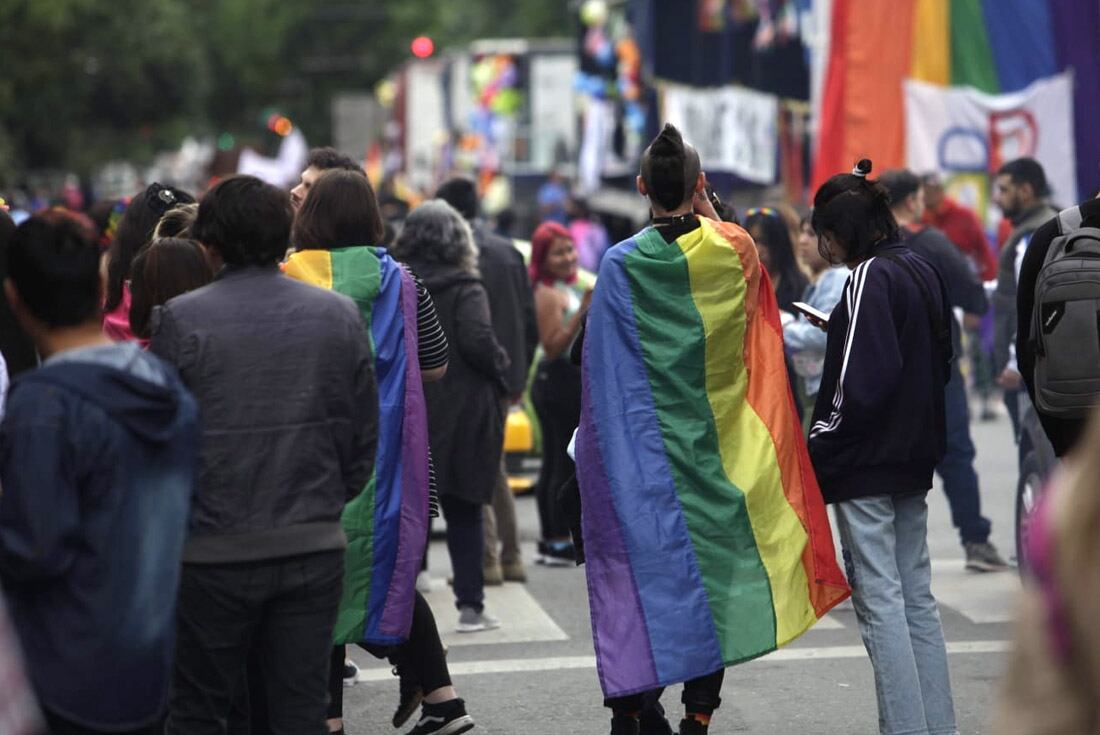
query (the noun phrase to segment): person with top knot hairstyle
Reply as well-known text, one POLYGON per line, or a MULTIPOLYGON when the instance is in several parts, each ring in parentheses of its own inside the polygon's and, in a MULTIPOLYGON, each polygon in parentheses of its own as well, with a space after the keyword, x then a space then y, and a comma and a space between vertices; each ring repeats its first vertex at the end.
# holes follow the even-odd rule
POLYGON ((779 311, 770 280, 751 237, 738 225, 720 221, 709 198, 698 153, 668 124, 643 154, 637 188, 651 203, 652 225, 609 250, 602 262, 583 337, 580 425, 575 442, 581 529, 598 668, 614 735, 669 732, 664 718, 648 718, 663 687, 683 682, 681 735, 704 735, 720 700, 725 667, 759 657, 797 638, 849 593, 837 563, 824 503, 814 477, 786 372, 779 311))
POLYGON ((833 176, 815 194, 812 222, 823 258, 853 269, 840 302, 830 315, 822 381, 811 425, 809 449, 826 502, 833 503, 858 622, 874 671, 881 734, 949 735, 957 733, 942 625, 930 585, 926 498, 935 469, 945 454, 945 386, 950 375, 952 314, 944 285, 934 266, 903 244, 886 188, 868 178, 872 163, 864 158, 851 173, 833 176))

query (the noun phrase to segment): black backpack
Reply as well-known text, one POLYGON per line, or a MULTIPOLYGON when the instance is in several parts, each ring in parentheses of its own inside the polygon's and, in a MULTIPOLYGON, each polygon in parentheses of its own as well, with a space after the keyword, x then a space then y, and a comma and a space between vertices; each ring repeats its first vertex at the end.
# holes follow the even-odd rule
POLYGON ((1035 348, 1034 384, 1036 406, 1043 414, 1062 419, 1083 419, 1100 401, 1100 228, 1082 227, 1082 216, 1079 206, 1062 211, 1057 218, 1058 233, 1050 246, 1036 281, 1031 333, 1035 348))

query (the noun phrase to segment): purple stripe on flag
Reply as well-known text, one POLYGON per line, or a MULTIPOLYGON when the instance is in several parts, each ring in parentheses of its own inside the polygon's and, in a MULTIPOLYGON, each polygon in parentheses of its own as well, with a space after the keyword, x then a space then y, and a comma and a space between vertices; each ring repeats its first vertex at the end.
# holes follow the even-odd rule
POLYGON ((415 580, 420 570, 427 540, 428 514, 428 439, 427 416, 418 356, 418 336, 417 325, 418 297, 415 282, 403 267, 397 266, 401 273, 401 308, 404 324, 404 346, 406 361, 404 415, 402 425, 401 457, 402 473, 401 503, 397 555, 380 627, 382 634, 403 638, 408 637, 415 594, 415 580))
MULTIPOLYGON (((1100 188, 1100 138, 1095 129, 1100 116, 1100 15, 1100 4, 1095 0, 1051 0, 1050 7, 1055 47, 1057 51, 1060 68, 1072 68, 1074 72, 1074 107, 1077 179, 1079 198, 1086 199, 1094 196, 1100 188)), ((1067 207, 1079 202, 1057 202, 1058 206, 1067 207)))
POLYGON ((576 448, 578 464, 586 467, 582 521, 586 552, 586 565, 593 635, 600 680, 606 694, 617 695, 642 691, 655 687, 658 681, 652 648, 619 519, 616 513, 592 415, 589 380, 586 373, 583 381, 581 422, 576 448))

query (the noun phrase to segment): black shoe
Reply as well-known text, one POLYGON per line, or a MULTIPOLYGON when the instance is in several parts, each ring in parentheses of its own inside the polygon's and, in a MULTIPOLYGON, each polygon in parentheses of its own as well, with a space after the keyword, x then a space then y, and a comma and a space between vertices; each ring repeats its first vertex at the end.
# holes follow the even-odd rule
POLYGON ((424 694, 420 685, 411 677, 404 674, 401 666, 395 666, 392 670, 392 674, 399 677, 399 704, 392 718, 392 724, 394 728, 399 728, 405 724, 417 710, 423 699, 424 694))
POLYGON ((573 545, 570 541, 548 543, 543 557, 543 565, 554 567, 571 567, 576 566, 576 553, 573 545))
POLYGON ((667 719, 663 708, 659 701, 655 701, 651 706, 644 706, 639 716, 639 735, 674 735, 670 724, 667 719))
POLYGON ((348 659, 344 662, 343 683, 345 687, 355 686, 358 682, 359 668, 352 660, 348 659))
POLYGON ((611 735, 639 735, 640 731, 640 726, 638 718, 626 715, 613 715, 611 722, 611 735))
POLYGON ((421 718, 417 724, 407 735, 456 735, 467 732, 475 727, 475 723, 466 712, 463 699, 456 699, 436 705, 424 704, 421 718))
POLYGON ((695 719, 685 719, 681 720, 679 731, 679 735, 707 735, 709 727, 695 719))

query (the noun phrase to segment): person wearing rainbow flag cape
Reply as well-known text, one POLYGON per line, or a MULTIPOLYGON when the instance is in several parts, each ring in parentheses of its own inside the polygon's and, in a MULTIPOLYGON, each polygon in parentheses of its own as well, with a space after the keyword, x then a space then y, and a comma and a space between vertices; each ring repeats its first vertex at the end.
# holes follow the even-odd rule
POLYGON ((669 124, 644 152, 637 186, 654 211, 652 225, 611 249, 603 259, 583 344, 582 416, 575 446, 594 642, 605 705, 612 709, 612 735, 636 735, 645 699, 664 686, 684 682, 682 735, 706 733, 719 698, 725 667, 762 656, 795 639, 850 593, 837 563, 829 524, 798 420, 785 369, 781 326, 774 294, 751 237, 739 226, 719 221, 704 193, 706 183, 698 155, 669 124))
POLYGON ((382 239, 382 217, 371 185, 362 170, 333 168, 313 176, 295 219, 293 239, 296 250, 283 267, 289 277, 346 295, 358 305, 370 335, 379 390, 379 431, 377 461, 365 490, 346 505, 341 521, 348 539, 343 592, 333 637, 337 645, 331 661, 329 731, 343 733, 342 708, 344 644, 355 644, 415 675, 415 692, 404 693, 392 725, 400 728, 423 699, 423 716, 409 735, 457 735, 475 727, 452 685, 434 615, 415 585, 428 539, 428 517, 436 502, 431 496, 427 415, 423 383, 440 379, 447 369, 447 343, 430 297, 409 272, 383 249, 358 244, 382 239))

